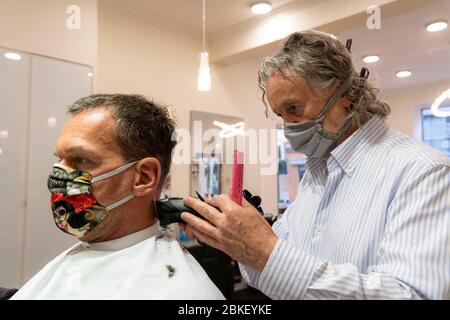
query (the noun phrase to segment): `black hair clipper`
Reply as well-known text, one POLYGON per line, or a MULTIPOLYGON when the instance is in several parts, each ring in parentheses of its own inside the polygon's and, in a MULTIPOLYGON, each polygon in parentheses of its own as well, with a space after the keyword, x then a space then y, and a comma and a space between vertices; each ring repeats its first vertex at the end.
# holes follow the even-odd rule
MULTIPOLYGON (((197 212, 197 211, 183 204, 183 198, 170 198, 166 199, 159 200, 155 202, 155 210, 161 227, 167 227, 168 225, 173 223, 184 222, 181 217, 182 212, 188 212, 202 219, 206 219, 197 212)), ((203 198, 199 197, 200 200, 204 201, 203 198)), ((213 206, 215 208, 220 211, 218 208, 213 206)))
MULTIPOLYGON (((170 198, 166 199, 159 200, 155 202, 155 211, 161 227, 167 227, 169 224, 181 222, 184 223, 181 217, 181 213, 188 212, 202 219, 206 219, 193 209, 183 204, 183 198, 170 198)), ((243 197, 249 202, 262 214, 264 214, 260 206, 261 198, 257 196, 253 196, 248 190, 243 190, 243 197)), ((196 192, 198 197, 201 201, 205 202, 198 192, 196 192)), ((214 206, 211 206, 216 209, 220 211, 220 209, 214 206)))

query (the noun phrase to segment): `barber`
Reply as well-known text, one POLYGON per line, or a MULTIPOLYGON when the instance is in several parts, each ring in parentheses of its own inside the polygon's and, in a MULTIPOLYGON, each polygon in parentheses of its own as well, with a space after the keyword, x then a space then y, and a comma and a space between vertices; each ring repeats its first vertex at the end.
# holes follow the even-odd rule
POLYGON ((197 199, 190 197, 183 199, 186 205, 198 211, 206 220, 200 219, 188 213, 182 214, 188 236, 221 250, 239 262, 241 273, 248 284, 274 299, 450 299, 450 161, 446 156, 388 127, 384 120, 390 112, 389 105, 381 101, 377 94, 378 90, 368 83, 365 75, 356 73, 349 50, 334 37, 314 30, 290 35, 279 53, 263 60, 259 72, 259 84, 263 92, 262 98, 267 108, 283 121, 285 135, 294 150, 307 155, 307 169, 299 185, 297 198, 272 228, 252 205, 244 200, 242 206, 235 203, 227 196, 219 195, 208 202, 220 208, 221 212, 197 199))

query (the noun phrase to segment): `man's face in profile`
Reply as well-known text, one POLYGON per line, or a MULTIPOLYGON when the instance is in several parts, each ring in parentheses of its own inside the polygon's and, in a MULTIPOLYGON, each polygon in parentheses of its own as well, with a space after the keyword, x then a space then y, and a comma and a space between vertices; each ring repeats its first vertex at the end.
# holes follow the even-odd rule
MULTIPOLYGON (((276 73, 268 79, 266 88, 267 98, 274 114, 278 116, 284 123, 296 123, 313 122, 337 89, 337 85, 321 93, 312 89, 303 78, 291 73, 286 75, 280 73, 276 73)), ((350 103, 347 97, 343 97, 325 114, 322 126, 327 132, 336 133, 342 128, 348 115, 347 108, 350 103)))
MULTIPOLYGON (((111 113, 105 108, 98 108, 92 110, 79 112, 70 118, 65 125, 57 142, 55 154, 58 158, 60 163, 75 169, 88 172, 94 177, 115 169, 126 163, 116 139, 116 123, 111 113)), ((132 169, 129 170, 105 180, 96 183, 92 185, 93 192, 98 202, 103 205, 106 206, 124 197, 124 195, 130 194, 134 177, 132 169)), ((120 215, 116 212, 123 208, 114 209, 115 214, 110 214, 99 225, 89 232, 79 240, 91 242, 98 238, 101 238, 103 234, 120 222, 120 215)))

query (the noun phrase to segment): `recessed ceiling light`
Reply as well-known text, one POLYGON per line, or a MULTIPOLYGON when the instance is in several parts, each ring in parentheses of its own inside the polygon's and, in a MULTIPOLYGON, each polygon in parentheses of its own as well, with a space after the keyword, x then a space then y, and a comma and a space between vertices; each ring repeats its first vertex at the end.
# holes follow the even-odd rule
POLYGON ((4 55, 5 58, 16 61, 22 60, 20 59, 22 58, 20 54, 12 52, 6 52, 4 55))
POLYGON ((271 12, 272 8, 272 6, 270 2, 257 2, 251 5, 251 11, 255 14, 261 15, 264 14, 271 12))
POLYGON ((436 32, 444 30, 448 27, 448 25, 447 21, 443 20, 439 21, 437 21, 430 23, 426 25, 426 30, 430 32, 436 32))
POLYGON ((3 151, 0 147, 0 156, 3 152, 3 151))
POLYGON ((8 131, 4 130, 2 131, 0 131, 0 138, 4 138, 5 139, 7 138, 9 134, 8 131))
POLYGON ((379 61, 380 60, 380 56, 376 55, 368 55, 363 58, 363 61, 366 63, 374 63, 379 61))
POLYGON ((88 77, 93 77, 93 73, 91 72, 89 72, 88 75, 88 77))
POLYGON ((412 74, 413 73, 409 70, 403 70, 398 72, 397 71, 396 76, 399 78, 406 78, 411 76, 412 74))

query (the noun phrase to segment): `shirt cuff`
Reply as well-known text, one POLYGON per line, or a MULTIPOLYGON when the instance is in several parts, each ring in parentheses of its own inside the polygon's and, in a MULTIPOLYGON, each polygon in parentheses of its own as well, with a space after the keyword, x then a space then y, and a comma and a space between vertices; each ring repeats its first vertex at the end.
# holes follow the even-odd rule
POLYGON ((259 278, 260 272, 259 272, 252 268, 244 264, 240 263, 238 263, 240 272, 242 276, 246 283, 252 287, 257 288, 259 282, 259 278))
POLYGON ((278 239, 276 244, 267 262, 263 271, 260 276, 258 288, 266 295, 275 300, 281 299, 285 300, 290 299, 301 299, 303 298, 315 272, 320 262, 318 259, 293 246, 284 240, 278 239))

